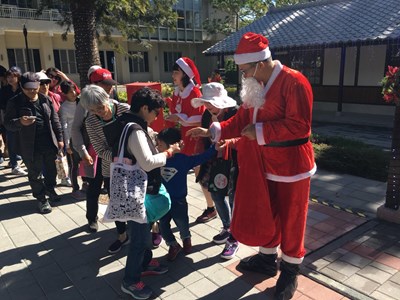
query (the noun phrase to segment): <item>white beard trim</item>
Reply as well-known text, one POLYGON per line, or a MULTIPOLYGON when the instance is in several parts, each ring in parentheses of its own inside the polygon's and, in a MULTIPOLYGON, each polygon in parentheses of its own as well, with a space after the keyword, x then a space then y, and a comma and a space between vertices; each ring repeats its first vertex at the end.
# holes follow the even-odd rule
POLYGON ((264 97, 264 89, 262 85, 255 79, 252 77, 248 77, 250 78, 242 78, 242 89, 240 93, 240 96, 242 100, 245 109, 246 108, 255 108, 253 107, 259 108, 263 105, 265 100, 264 97))

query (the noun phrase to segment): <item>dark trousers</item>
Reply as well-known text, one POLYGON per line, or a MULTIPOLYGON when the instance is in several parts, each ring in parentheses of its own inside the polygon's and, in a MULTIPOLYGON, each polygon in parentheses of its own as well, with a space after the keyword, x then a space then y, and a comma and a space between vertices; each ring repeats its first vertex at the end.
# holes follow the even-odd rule
POLYGON ((101 158, 98 158, 97 161, 96 173, 94 178, 87 178, 87 182, 89 183, 86 193, 86 217, 89 223, 97 220, 98 208, 98 200, 103 182, 102 170, 101 165, 101 158))
MULTIPOLYGON (((89 184, 86 194, 87 201, 86 206, 87 210, 86 215, 88 222, 92 222, 97 220, 98 208, 98 199, 101 192, 102 185, 104 180, 105 189, 106 188, 109 195, 110 185, 110 177, 103 177, 102 172, 101 162, 101 158, 98 158, 97 163, 96 174, 95 178, 91 178, 87 177, 87 180, 89 184)), ((115 222, 118 234, 122 234, 126 232, 126 222, 115 222)))
POLYGON ((80 188, 78 182, 78 172, 79 168, 80 158, 79 154, 74 149, 72 154, 67 154, 68 165, 69 169, 69 174, 68 174, 72 183, 73 191, 78 191, 80 188))
POLYGON ((32 191, 34 197, 40 201, 45 201, 45 194, 46 190, 50 191, 55 189, 56 184, 56 180, 57 172, 55 162, 57 152, 53 149, 48 150, 40 151, 35 151, 33 156, 33 160, 28 159, 24 158, 24 162, 28 170, 28 178, 32 191), (42 177, 43 173, 42 172, 43 168, 45 171, 44 180, 42 177))

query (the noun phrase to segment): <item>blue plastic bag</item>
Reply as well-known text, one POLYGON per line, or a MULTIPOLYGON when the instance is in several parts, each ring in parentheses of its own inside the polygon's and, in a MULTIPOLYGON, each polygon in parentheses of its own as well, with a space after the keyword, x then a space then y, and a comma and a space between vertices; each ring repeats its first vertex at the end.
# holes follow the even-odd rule
POLYGON ((170 197, 165 187, 161 184, 159 191, 160 192, 156 195, 146 194, 144 203, 145 205, 148 223, 154 222, 160 219, 170 210, 171 206, 171 202, 170 197))

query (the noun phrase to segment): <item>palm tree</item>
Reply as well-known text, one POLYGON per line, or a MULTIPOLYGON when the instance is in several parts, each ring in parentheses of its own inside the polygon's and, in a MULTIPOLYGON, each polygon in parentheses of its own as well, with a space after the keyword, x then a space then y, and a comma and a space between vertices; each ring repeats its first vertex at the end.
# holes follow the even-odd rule
POLYGON ((74 25, 74 31, 75 37, 74 42, 76 50, 76 59, 78 70, 80 77, 80 86, 83 87, 88 83, 87 75, 87 70, 93 65, 100 65, 100 60, 96 34, 96 14, 95 1, 91 0, 86 0, 84 1, 74 2, 70 5, 72 21, 74 25))

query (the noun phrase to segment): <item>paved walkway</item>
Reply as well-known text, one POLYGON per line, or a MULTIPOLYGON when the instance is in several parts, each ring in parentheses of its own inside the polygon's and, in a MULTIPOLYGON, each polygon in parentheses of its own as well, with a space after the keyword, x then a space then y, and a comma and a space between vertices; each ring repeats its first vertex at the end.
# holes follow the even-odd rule
MULTIPOLYGON (((58 192, 64 195, 62 201, 55 206, 52 214, 40 215, 37 211, 37 205, 30 192, 26 177, 16 177, 10 174, 10 169, 6 168, 0 171, 0 299, 10 300, 45 299, 130 299, 119 290, 126 258, 126 249, 115 255, 109 255, 106 250, 116 236, 114 224, 100 222, 100 231, 92 235, 86 231, 85 201, 76 201, 70 196, 71 188, 58 187, 58 192)), ((400 225, 386 223, 375 219, 376 208, 384 202, 386 184, 343 174, 334 174, 319 170, 312 180, 306 239, 305 243, 308 253, 302 267, 298 290, 293 299, 305 300, 367 299, 400 299, 400 225)), ((161 276, 147 277, 143 280, 154 289, 156 299, 186 300, 197 299, 273 299, 274 286, 277 278, 266 279, 261 275, 241 272, 235 269, 240 259, 256 253, 257 249, 241 245, 236 258, 229 261, 222 260, 219 256, 223 246, 213 244, 211 240, 221 227, 220 219, 216 219, 206 224, 195 224, 194 220, 204 209, 205 203, 198 184, 194 184, 194 176, 188 176, 189 189, 189 212, 194 253, 186 256, 181 255, 175 262, 170 263, 165 260, 167 248, 164 242, 153 254, 169 266, 169 272, 161 276)))

